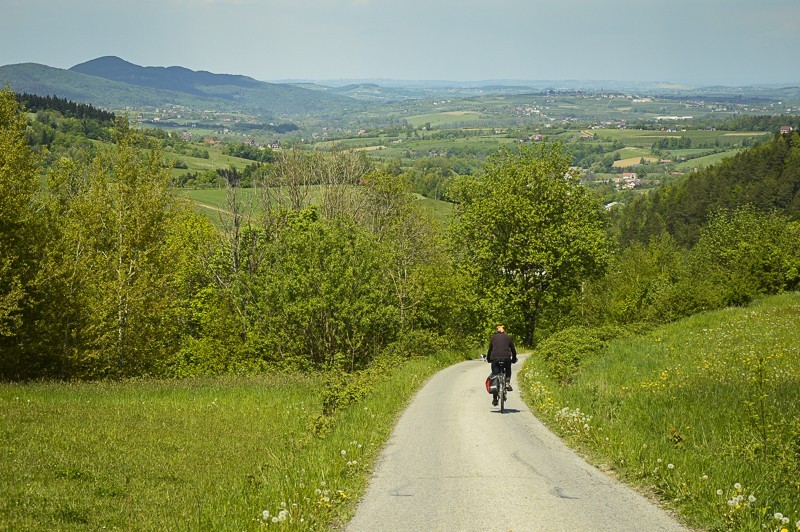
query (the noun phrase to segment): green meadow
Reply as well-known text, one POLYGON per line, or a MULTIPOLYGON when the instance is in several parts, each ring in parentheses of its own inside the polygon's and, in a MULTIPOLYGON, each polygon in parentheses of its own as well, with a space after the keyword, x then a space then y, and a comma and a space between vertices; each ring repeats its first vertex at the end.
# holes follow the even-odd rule
POLYGON ((441 357, 412 359, 391 370, 370 372, 353 377, 355 384, 343 385, 321 375, 277 375, 208 378, 171 381, 138 380, 113 382, 0 384, 0 530, 257 530, 267 527, 296 530, 322 530, 348 519, 367 484, 368 475, 402 408, 431 373, 459 359, 454 354, 441 357))
MULTIPOLYGON (((220 188, 210 188, 206 189, 176 189, 178 196, 191 201, 199 211, 209 216, 212 221, 219 221, 221 216, 226 216, 230 214, 230 206, 226 189, 220 188)), ((416 200, 421 207, 432 214, 434 218, 445 224, 450 218, 453 211, 453 204, 444 201, 428 198, 415 194, 416 200)), ((240 203, 246 215, 258 215, 262 210, 260 192, 259 188, 238 188, 237 192, 240 203)), ((319 201, 319 194, 313 191, 319 189, 319 186, 312 186, 311 201, 319 201)))
POLYGON ((800 530, 800 300, 800 293, 790 293, 760 300, 750 306, 699 314, 640 335, 612 341, 607 347, 585 355, 572 382, 559 385, 546 362, 534 352, 521 372, 525 397, 535 414, 597 465, 658 498, 666 506, 677 511, 690 526, 703 530, 800 530))

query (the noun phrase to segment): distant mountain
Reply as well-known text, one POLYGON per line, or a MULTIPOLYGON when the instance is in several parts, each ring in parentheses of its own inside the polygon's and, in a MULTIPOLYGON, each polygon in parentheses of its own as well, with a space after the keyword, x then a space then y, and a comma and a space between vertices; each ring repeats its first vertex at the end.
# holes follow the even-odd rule
POLYGON ((112 110, 141 107, 164 107, 168 105, 180 105, 196 109, 207 109, 223 111, 241 111, 272 117, 335 113, 343 109, 358 110, 362 104, 346 96, 311 90, 292 85, 262 82, 245 76, 193 71, 182 67, 142 67, 115 57, 103 57, 74 66, 67 70, 31 63, 0 66, 0 85, 9 84, 14 91, 46 96, 51 95, 112 110))
POLYGON ((256 89, 263 83, 245 76, 222 74, 215 74, 204 71, 194 71, 180 66, 164 67, 144 67, 136 65, 114 56, 105 56, 73 66, 69 70, 118 82, 152 88, 170 90, 199 95, 205 95, 201 87, 225 86, 256 89))

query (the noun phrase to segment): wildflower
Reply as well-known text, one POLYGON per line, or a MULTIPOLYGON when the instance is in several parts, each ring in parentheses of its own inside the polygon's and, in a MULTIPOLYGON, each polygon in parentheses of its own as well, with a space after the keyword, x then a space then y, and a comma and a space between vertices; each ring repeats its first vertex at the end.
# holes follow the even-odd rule
POLYGON ((784 516, 783 515, 782 513, 778 512, 777 511, 774 515, 774 518, 777 520, 782 520, 784 516))
POLYGON ((288 516, 288 511, 286 510, 281 510, 279 513, 278 517, 278 521, 281 522, 287 521, 286 520, 288 516))
POLYGON ((734 484, 734 488, 737 490, 741 490, 742 488, 741 484, 737 482, 737 483, 734 484))
POLYGON ((344 450, 341 450, 341 455, 343 456, 347 454, 346 450, 342 449, 344 450))
POLYGON ((668 470, 669 469, 674 469, 674 464, 670 463, 667 465, 668 470))
POLYGON ((270 514, 268 510, 264 510, 262 513, 262 519, 265 521, 269 520, 270 514))
POLYGON ((274 523, 278 523, 279 521, 278 522, 278 517, 272 517, 271 522, 274 523))
POLYGON ((756 497, 752 494, 748 496, 748 501, 752 503, 756 501, 756 497))
POLYGON ((782 520, 781 519, 782 524, 788 524, 790 520, 789 519, 789 518, 784 516, 782 520))

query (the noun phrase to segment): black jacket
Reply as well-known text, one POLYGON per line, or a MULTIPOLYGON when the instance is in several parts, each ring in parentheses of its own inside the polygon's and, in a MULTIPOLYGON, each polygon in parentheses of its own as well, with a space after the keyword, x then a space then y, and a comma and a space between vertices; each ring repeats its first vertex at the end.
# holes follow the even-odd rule
POLYGON ((513 340, 507 333, 501 332, 497 332, 491 338, 487 354, 487 360, 490 361, 506 359, 516 359, 517 355, 513 340))

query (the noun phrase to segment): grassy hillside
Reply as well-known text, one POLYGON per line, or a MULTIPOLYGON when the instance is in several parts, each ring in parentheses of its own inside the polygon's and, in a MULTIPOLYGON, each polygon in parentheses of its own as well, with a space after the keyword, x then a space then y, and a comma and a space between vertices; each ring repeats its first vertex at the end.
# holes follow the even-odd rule
POLYGON ((528 360, 521 373, 527 400, 534 412, 604 469, 610 469, 678 511, 690 525, 709 530, 794 530, 800 526, 800 346, 800 293, 791 293, 762 300, 751 306, 701 314, 639 336, 613 341, 605 348, 585 351, 571 384, 559 385, 552 376, 555 367, 541 357, 543 350, 571 349, 567 346, 544 346, 528 360))
POLYGON ((404 363, 395 370, 351 377, 356 386, 348 390, 331 385, 331 381, 312 375, 213 378, 177 381, 141 381, 71 384, 0 384, 0 517, 0 529, 7 530, 255 530, 274 523, 292 530, 321 530, 348 518, 368 481, 368 474, 400 411, 427 376, 455 359, 418 359, 404 363), (347 405, 346 395, 363 397, 357 404, 347 405), (330 414, 322 417, 324 400, 330 414), (330 405, 339 403, 339 410, 333 412, 330 405))

